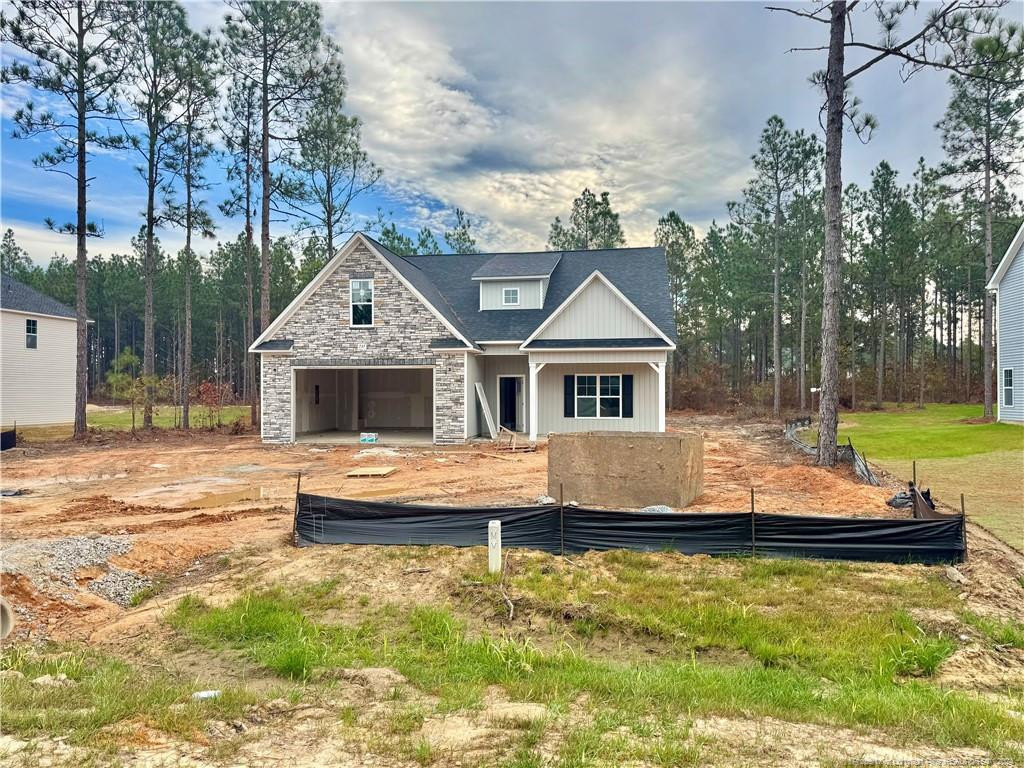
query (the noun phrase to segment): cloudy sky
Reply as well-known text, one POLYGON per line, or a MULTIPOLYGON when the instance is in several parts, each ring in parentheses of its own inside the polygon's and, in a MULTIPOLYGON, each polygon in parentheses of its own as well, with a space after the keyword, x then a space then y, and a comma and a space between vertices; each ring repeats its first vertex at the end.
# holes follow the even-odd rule
MULTIPOLYGON (((385 174, 378 188, 360 203, 359 213, 390 212, 399 227, 410 232, 424 225, 443 231, 455 206, 472 214, 480 246, 492 250, 543 249, 551 219, 567 213, 572 200, 584 187, 608 191, 622 219, 629 245, 650 245, 657 218, 673 208, 699 229, 727 217, 726 202, 737 197, 751 174, 750 158, 765 120, 776 112, 792 127, 817 132, 820 97, 806 79, 823 64, 823 53, 787 53, 788 48, 825 43, 826 27, 749 3, 328 3, 322 4, 327 31, 341 45, 350 87, 348 107, 364 121, 364 145, 385 174)), ((934 125, 946 107, 947 87, 943 74, 925 72, 903 85, 894 64, 877 67, 856 80, 854 89, 881 125, 868 145, 848 135, 844 155, 845 181, 865 182, 872 167, 887 158, 907 182, 919 155, 934 163, 942 157, 934 125)), ((67 177, 33 168, 32 158, 47 147, 47 140, 12 140, 10 116, 27 94, 5 86, 2 108, 0 219, 41 264, 55 253, 73 253, 73 243, 45 229, 45 216, 64 222, 73 218, 74 186, 67 177)), ((141 222, 145 193, 131 156, 105 155, 93 159, 90 215, 105 227, 106 238, 89 244, 100 253, 126 251, 141 222)), ((186 2, 193 26, 218 26, 225 10, 220 2, 186 2)), ((220 219, 218 236, 229 240, 240 230, 240 222, 220 219)), ((219 184, 207 194, 213 203, 227 195, 221 173, 212 174, 219 184)), ((173 230, 160 233, 166 248, 177 249, 183 237, 173 230)), ((274 235, 291 233, 288 222, 274 222, 274 235)), ((871 18, 858 18, 858 30, 867 36, 871 18)))

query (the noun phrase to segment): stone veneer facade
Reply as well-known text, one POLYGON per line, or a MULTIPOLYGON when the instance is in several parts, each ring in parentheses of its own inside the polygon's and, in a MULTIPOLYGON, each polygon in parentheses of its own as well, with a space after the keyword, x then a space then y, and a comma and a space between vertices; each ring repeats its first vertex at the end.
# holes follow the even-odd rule
POLYGON ((292 406, 292 367, 430 365, 434 367, 434 440, 439 443, 460 443, 465 441, 465 352, 437 354, 428 348, 434 339, 451 337, 451 333, 422 302, 392 273, 387 265, 360 242, 271 338, 280 340, 291 339, 294 343, 290 353, 262 354, 261 366, 262 440, 269 443, 291 442, 292 406), (349 328, 349 279, 374 279, 374 327, 349 328))

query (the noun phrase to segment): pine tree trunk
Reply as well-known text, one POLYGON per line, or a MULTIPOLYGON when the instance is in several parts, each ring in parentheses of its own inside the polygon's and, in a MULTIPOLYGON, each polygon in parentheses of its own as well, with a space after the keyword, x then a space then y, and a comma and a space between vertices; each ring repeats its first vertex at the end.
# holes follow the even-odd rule
MULTIPOLYGON (((993 310, 992 295, 987 289, 984 293, 983 342, 984 418, 992 418, 994 414, 992 377, 993 363, 993 345, 992 322, 993 310)), ((992 155, 990 138, 987 131, 985 149, 984 200, 985 234, 985 274, 986 286, 992 277, 993 265, 992 207, 991 196, 992 155)), ((989 111, 989 125, 991 120, 990 107, 986 107, 989 111)))
POLYGON ((772 321, 773 405, 772 414, 774 418, 779 418, 781 413, 781 315, 780 282, 781 264, 780 241, 781 215, 781 196, 777 191, 775 204, 773 243, 774 261, 773 292, 772 321))
POLYGON ((807 311, 808 307, 806 287, 806 259, 801 257, 800 322, 799 363, 798 383, 799 389, 799 409, 802 414, 807 412, 806 353, 806 341, 807 311))
POLYGON ((154 302, 155 245, 154 240, 156 180, 155 154, 156 156, 154 126, 150 120, 149 128, 149 143, 147 161, 147 190, 144 267, 145 293, 143 374, 146 379, 143 421, 143 429, 151 429, 153 425, 153 409, 155 392, 153 385, 153 378, 155 371, 154 302))
POLYGON ((87 269, 87 177, 86 173, 87 145, 85 81, 85 51, 83 2, 77 4, 77 50, 76 63, 77 91, 76 95, 77 141, 76 173, 77 199, 76 222, 76 382, 74 432, 75 438, 84 437, 87 432, 86 412, 88 377, 88 337, 86 289, 87 269))
POLYGON ((841 217, 842 187, 841 161, 844 112, 845 56, 844 46, 847 6, 846 0, 833 0, 831 5, 830 38, 827 71, 825 77, 826 107, 825 210, 826 223, 823 262, 823 278, 819 426, 817 463, 823 466, 835 466, 837 458, 838 403, 839 395, 838 357, 839 339, 840 263, 842 248, 842 234, 841 217))
POLYGON ((877 344, 876 363, 876 392, 875 405, 879 410, 882 406, 884 394, 885 358, 886 348, 887 318, 887 308, 884 291, 883 293, 877 344))
POLYGON ((925 351, 927 346, 925 342, 926 326, 926 279, 922 278, 920 297, 920 310, 919 333, 920 334, 918 360, 918 373, 919 379, 917 408, 924 409, 926 375, 925 377, 925 351))

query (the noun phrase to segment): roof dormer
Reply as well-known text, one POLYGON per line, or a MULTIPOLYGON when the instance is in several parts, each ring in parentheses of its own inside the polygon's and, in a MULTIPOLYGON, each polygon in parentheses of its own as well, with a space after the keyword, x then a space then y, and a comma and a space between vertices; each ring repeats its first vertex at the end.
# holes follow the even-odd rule
POLYGON ((543 307, 550 278, 561 257, 556 251, 524 254, 499 254, 485 263, 473 273, 472 279, 479 283, 479 310, 539 309, 543 307))

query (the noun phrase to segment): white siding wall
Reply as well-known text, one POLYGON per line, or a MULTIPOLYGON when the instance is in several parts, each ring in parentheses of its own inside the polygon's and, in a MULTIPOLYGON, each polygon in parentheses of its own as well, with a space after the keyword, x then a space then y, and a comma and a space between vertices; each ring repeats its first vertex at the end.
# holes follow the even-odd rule
POLYGON ((646 323, 599 279, 595 279, 564 309, 537 338, 544 339, 566 339, 623 338, 651 338, 657 336, 646 323))
POLYGON ((539 280, 494 280, 478 281, 480 285, 480 306, 481 310, 506 309, 537 309, 543 307, 544 292, 543 281, 539 280), (520 288, 520 303, 516 306, 503 306, 503 292, 504 288, 520 288))
POLYGON ((656 431, 659 407, 657 374, 647 363, 603 364, 547 364, 538 375, 538 437, 552 432, 611 431, 656 431), (563 408, 563 375, 585 373, 634 374, 634 418, 606 419, 587 419, 565 418, 563 408))
POLYGON ((502 375, 518 375, 523 377, 523 395, 522 412, 523 429, 528 431, 529 409, 529 377, 528 356, 523 354, 516 355, 488 356, 484 358, 484 387, 495 424, 499 422, 498 407, 499 409, 497 382, 497 376, 502 375))
POLYGON ((466 421, 467 429, 467 438, 479 436, 484 429, 481 416, 475 384, 482 381, 484 365, 479 355, 466 354, 466 391, 467 417, 466 421))
POLYGON ((999 420, 1024 423, 1024 253, 1019 251, 999 284, 997 298, 997 352, 996 391, 999 420), (1013 407, 1006 407, 1003 403, 1003 372, 1005 368, 1013 368, 1013 407))
POLYGON ((74 418, 76 358, 76 321, 5 311, 0 311, 2 330, 0 337, 0 423, 7 427, 16 421, 19 426, 72 423, 74 418), (37 319, 38 345, 36 349, 27 349, 25 343, 26 318, 37 319))

